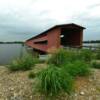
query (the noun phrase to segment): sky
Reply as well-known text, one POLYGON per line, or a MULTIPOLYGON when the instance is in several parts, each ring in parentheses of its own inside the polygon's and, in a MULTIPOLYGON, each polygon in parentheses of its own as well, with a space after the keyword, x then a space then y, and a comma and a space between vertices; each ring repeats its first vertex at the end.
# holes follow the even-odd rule
POLYGON ((24 41, 29 38, 38 34, 46 30, 55 25, 60 24, 75 23, 83 26, 87 28, 84 31, 84 35, 83 39, 86 40, 100 40, 100 0, 0 0, 0 41, 24 41))

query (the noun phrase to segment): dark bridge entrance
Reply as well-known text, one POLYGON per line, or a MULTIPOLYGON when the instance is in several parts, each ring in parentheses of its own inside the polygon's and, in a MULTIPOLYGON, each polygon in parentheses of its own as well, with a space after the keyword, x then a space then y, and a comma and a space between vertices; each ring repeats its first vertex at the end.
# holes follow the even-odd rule
POLYGON ((82 32, 81 34, 82 31, 79 29, 73 29, 75 28, 71 29, 62 28, 61 31, 61 37, 60 35, 61 41, 61 46, 68 47, 77 47, 81 46, 82 42, 81 40, 82 38, 82 34, 81 36, 82 32))

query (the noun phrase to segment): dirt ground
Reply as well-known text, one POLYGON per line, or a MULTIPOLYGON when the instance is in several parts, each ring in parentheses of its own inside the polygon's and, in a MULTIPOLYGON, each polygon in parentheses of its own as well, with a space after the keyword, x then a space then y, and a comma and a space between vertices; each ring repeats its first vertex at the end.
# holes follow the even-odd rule
MULTIPOLYGON (((35 85, 37 80, 35 79, 37 78, 31 79, 30 80, 28 76, 30 71, 20 72, 22 71, 16 72, 10 72, 6 67, 2 66, 0 66, 0 100, 47 100, 43 98, 45 97, 38 94, 40 93, 36 93, 34 89, 35 89, 35 85)), ((72 94, 69 98, 66 96, 59 99, 60 100, 100 100, 100 70, 98 69, 92 69, 92 75, 86 78, 82 78, 82 76, 80 79, 80 77, 76 79, 75 84, 75 93, 72 94)), ((46 67, 42 64, 40 64, 36 66, 33 71, 35 72, 35 73, 44 68, 46 67)))

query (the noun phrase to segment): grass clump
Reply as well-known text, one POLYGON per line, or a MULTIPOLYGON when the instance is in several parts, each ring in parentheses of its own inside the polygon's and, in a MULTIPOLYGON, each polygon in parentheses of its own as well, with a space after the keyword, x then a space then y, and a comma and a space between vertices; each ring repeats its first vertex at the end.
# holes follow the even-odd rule
POLYGON ((66 61, 66 55, 67 57, 66 52, 64 49, 60 49, 58 50, 54 53, 53 53, 49 59, 48 58, 48 63, 51 64, 53 64, 57 66, 61 66, 60 65, 65 63, 66 61))
POLYGON ((96 59, 100 60, 100 48, 96 53, 96 59))
POLYGON ((12 71, 16 71, 21 70, 25 71, 26 70, 30 70, 38 61, 38 59, 36 58, 32 58, 34 57, 30 55, 26 55, 21 58, 17 58, 17 59, 12 61, 12 62, 9 66, 8 68, 12 71))
POLYGON ((39 78, 40 82, 39 83, 40 91, 46 95, 49 96, 55 96, 62 92, 67 92, 69 95, 71 93, 73 86, 73 80, 71 76, 67 73, 63 72, 62 71, 61 69, 56 67, 53 65, 49 65, 49 67, 47 69, 43 70, 39 73, 39 78))
POLYGON ((93 61, 92 63, 92 67, 95 68, 100 69, 100 62, 93 61))
POLYGON ((30 79, 35 78, 36 75, 35 74, 32 70, 29 74, 29 76, 28 76, 30 79))
POLYGON ((54 52, 48 60, 48 64, 54 64, 56 66, 60 66, 65 65, 65 64, 74 60, 78 59, 78 56, 76 52, 75 54, 75 52, 63 49, 58 49, 55 53, 54 52))
POLYGON ((88 76, 90 73, 90 63, 88 63, 86 62, 90 62, 92 58, 92 52, 89 50, 82 50, 76 51, 72 50, 58 49, 59 50, 55 50, 57 51, 53 53, 52 54, 49 58, 47 62, 48 66, 48 68, 43 70, 40 72, 39 72, 37 76, 38 76, 39 82, 38 86, 41 92, 42 93, 46 95, 47 96, 55 96, 59 95, 59 93, 65 92, 69 94, 72 92, 73 88, 73 82, 74 84, 73 79, 74 79, 79 76, 88 76))
POLYGON ((71 63, 69 63, 64 66, 63 65, 63 70, 67 72, 72 76, 74 77, 81 76, 86 76, 90 74, 90 68, 88 64, 84 64, 86 63, 82 61, 74 61, 71 63))
POLYGON ((93 56, 93 52, 91 50, 87 49, 82 49, 81 51, 80 49, 79 58, 80 59, 81 59, 85 61, 86 62, 90 62, 92 60, 93 56))
POLYGON ((84 49, 77 51, 69 50, 71 51, 63 49, 60 49, 58 50, 54 53, 53 54, 50 58, 49 60, 49 64, 53 64, 58 67, 63 68, 61 67, 65 68, 65 69, 70 75, 75 76, 85 76, 89 74, 90 70, 89 65, 90 65, 90 61, 91 61, 93 56, 92 51, 88 49, 84 49))
POLYGON ((93 57, 93 52, 91 50, 87 49, 82 49, 78 51, 73 50, 59 49, 54 53, 53 53, 49 59, 48 60, 48 64, 54 64, 56 66, 60 66, 65 65, 65 64, 70 62, 71 64, 73 61, 77 61, 77 60, 81 61, 85 61, 86 63, 90 63, 94 56, 93 57))

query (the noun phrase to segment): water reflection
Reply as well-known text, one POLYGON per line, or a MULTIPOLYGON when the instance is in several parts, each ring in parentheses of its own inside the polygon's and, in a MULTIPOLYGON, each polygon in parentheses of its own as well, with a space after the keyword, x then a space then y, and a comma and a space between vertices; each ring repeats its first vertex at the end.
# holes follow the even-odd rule
POLYGON ((4 64, 8 64, 14 59, 19 58, 17 57, 22 57, 26 52, 27 54, 27 50, 25 45, 21 44, 0 44, 0 65, 4 64))

